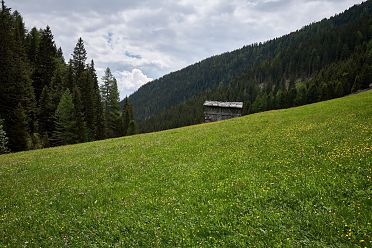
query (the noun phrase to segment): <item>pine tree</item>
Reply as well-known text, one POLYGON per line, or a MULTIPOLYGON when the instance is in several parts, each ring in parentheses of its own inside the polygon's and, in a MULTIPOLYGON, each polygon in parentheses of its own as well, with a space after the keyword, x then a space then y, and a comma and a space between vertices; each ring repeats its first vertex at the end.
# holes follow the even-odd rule
POLYGON ((57 51, 57 55, 56 53, 58 59, 60 59, 64 62, 63 52, 61 47, 59 47, 57 51))
POLYGON ((13 114, 14 122, 12 122, 12 127, 8 129, 7 134, 13 138, 9 140, 9 145, 11 150, 14 151, 19 151, 26 150, 32 147, 32 142, 30 139, 30 137, 27 122, 27 117, 23 108, 20 103, 13 114))
POLYGON ((117 137, 121 135, 122 126, 120 112, 119 94, 117 86, 117 82, 115 78, 112 74, 110 69, 107 68, 104 75, 102 79, 103 83, 100 88, 103 105, 104 114, 105 120, 105 128, 107 137, 117 137))
POLYGON ((17 13, 10 15, 10 9, 6 7, 4 2, 2 2, 2 8, 0 12, 0 76, 0 115, 5 118, 4 123, 9 139, 9 149, 16 151, 28 148, 29 139, 28 132, 35 132, 37 128, 36 115, 36 106, 32 86, 25 48, 25 31, 23 22, 21 16, 17 13))
POLYGON ((75 108, 72 96, 68 89, 67 89, 62 96, 57 108, 55 115, 55 131, 53 132, 53 136, 52 141, 53 139, 54 144, 59 145, 71 144, 79 142, 79 129, 77 125, 75 115, 74 116, 75 108))
POLYGON ((18 11, 14 11, 13 16, 14 20, 15 34, 16 40, 19 40, 21 44, 22 48, 24 48, 26 44, 26 38, 25 40, 26 35, 26 31, 22 16, 20 15, 18 11))
POLYGON ((72 92, 75 84, 74 81, 73 69, 72 60, 70 59, 68 63, 66 73, 65 71, 64 84, 64 88, 69 89, 71 93, 72 92))
POLYGON ((94 117, 95 133, 94 131, 95 136, 95 140, 96 139, 100 140, 105 138, 104 118, 103 113, 103 109, 102 105, 100 92, 99 88, 98 81, 94 64, 94 62, 92 59, 89 69, 93 87, 92 96, 93 113, 94 117))
POLYGON ((60 101, 62 95, 65 90, 64 85, 64 78, 66 66, 60 59, 56 59, 56 68, 55 70, 49 86, 45 86, 42 92, 39 102, 39 128, 41 136, 41 140, 44 147, 48 147, 51 144, 53 144, 53 141, 48 139, 52 138, 52 134, 54 130, 54 114, 57 108, 60 101))
POLYGON ((94 84, 96 83, 95 79, 96 77, 94 69, 92 69, 89 64, 86 69, 82 74, 80 78, 80 84, 82 89, 84 89, 84 93, 82 96, 82 110, 84 113, 85 120, 87 124, 88 141, 91 141, 95 139, 96 120, 95 115, 95 108, 96 106, 94 96, 94 88, 95 88, 94 84))
POLYGON ((121 136, 122 124, 122 122, 120 110, 120 98, 117 85, 117 82, 115 78, 113 78, 112 86, 111 90, 110 99, 111 112, 110 115, 112 123, 113 133, 113 137, 117 137, 121 136))
POLYGON ((103 110, 103 106, 102 105, 100 96, 96 96, 96 102, 98 103, 96 109, 96 116, 95 114, 96 120, 96 128, 95 132, 96 136, 95 138, 96 140, 100 140, 106 138, 105 131, 105 122, 103 110))
POLYGON ((125 135, 134 134, 135 130, 136 130, 133 116, 133 112, 132 107, 129 101, 128 97, 127 96, 124 100, 124 102, 122 114, 122 126, 123 132, 122 130, 122 135, 125 135), (130 124, 133 120, 133 123, 130 131, 129 132, 130 124))
MULTIPOLYGON (((87 53, 84 46, 84 43, 81 37, 80 37, 74 49, 72 56, 73 56, 72 63, 74 74, 76 80, 79 80, 81 75, 85 69, 85 64, 87 57, 87 53)), ((79 83, 78 86, 80 86, 79 83)))
POLYGON ((47 85, 45 85, 40 98, 38 117, 39 115, 39 129, 40 133, 44 136, 51 137, 51 135, 54 129, 54 121, 53 116, 55 112, 55 106, 52 100, 49 88, 47 85))
POLYGON ((47 26, 46 29, 42 30, 41 33, 39 48, 37 54, 37 59, 36 68, 35 72, 33 76, 33 83, 35 90, 36 99, 39 100, 42 91, 45 85, 49 85, 53 76, 55 68, 55 60, 57 56, 57 49, 55 45, 53 35, 49 26, 47 26))
POLYGON ((5 6, 5 1, 3 0, 1 1, 2 5, 2 11, 4 11, 9 10, 7 11, 11 10, 5 6))
POLYGON ((67 69, 65 64, 62 59, 60 59, 60 58, 56 60, 56 68, 53 74, 49 88, 50 90, 50 96, 54 105, 54 110, 56 110, 58 104, 61 97, 63 93, 67 88, 70 90, 68 87, 65 87, 65 79, 66 71, 67 69))
POLYGON ((74 113, 76 124, 78 128, 78 141, 81 142, 85 142, 87 139, 87 130, 83 112, 82 107, 81 94, 79 89, 76 85, 74 88, 73 94, 74 112, 74 113))
POLYGON ((40 42, 40 38, 41 34, 35 27, 31 29, 31 30, 26 36, 26 46, 27 56, 29 61, 32 68, 31 68, 34 74, 34 71, 37 66, 37 55, 39 50, 40 42))
POLYGON ((81 94, 81 106, 80 110, 83 115, 86 124, 87 138, 88 141, 95 140, 97 135, 96 136, 97 127, 96 108, 101 106, 97 101, 97 96, 98 82, 93 60, 90 65, 84 65, 87 58, 87 55, 82 38, 79 38, 74 50, 73 55, 73 59, 71 60, 73 80, 74 84, 79 90, 85 94, 81 94))
MULTIPOLYGON (((18 56, 19 61, 18 62, 19 64, 17 69, 20 74, 19 77, 20 82, 18 82, 19 92, 18 98, 20 104, 24 110, 27 129, 31 137, 37 136, 38 127, 37 114, 37 106, 34 93, 34 90, 32 86, 31 73, 27 57, 26 48, 26 31, 23 19, 19 13, 16 10, 13 14, 15 30, 14 28, 14 35, 16 43, 14 50, 17 55, 14 59, 15 61, 18 56)), ((32 149, 34 146, 31 142, 31 145, 28 145, 28 149, 32 149)))

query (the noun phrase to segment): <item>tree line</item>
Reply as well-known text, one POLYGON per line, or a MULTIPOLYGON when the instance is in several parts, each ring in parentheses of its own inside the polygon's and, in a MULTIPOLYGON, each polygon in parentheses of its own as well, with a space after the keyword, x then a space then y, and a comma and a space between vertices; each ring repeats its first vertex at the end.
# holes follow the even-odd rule
POLYGON ((328 19, 308 25, 293 33, 262 43, 253 44, 231 52, 212 57, 173 73, 169 74, 142 87, 130 97, 135 109, 141 131, 148 132, 184 126, 203 122, 203 101, 208 100, 231 101, 244 101, 244 113, 249 114, 274 109, 288 108, 339 97, 370 87, 372 80, 372 1, 367 1, 359 5, 354 6, 345 12, 328 19))
POLYGON ((66 64, 61 47, 57 49, 52 32, 49 26, 44 29, 32 28, 29 32, 25 27, 22 17, 17 11, 12 12, 2 0, 0 16, 0 153, 11 151, 19 151, 54 146, 84 142, 133 134, 137 132, 134 120, 132 106, 126 97, 124 107, 121 109, 117 82, 108 67, 106 70, 100 86, 99 84, 93 59, 87 63, 87 55, 83 39, 79 37, 71 58, 66 64))

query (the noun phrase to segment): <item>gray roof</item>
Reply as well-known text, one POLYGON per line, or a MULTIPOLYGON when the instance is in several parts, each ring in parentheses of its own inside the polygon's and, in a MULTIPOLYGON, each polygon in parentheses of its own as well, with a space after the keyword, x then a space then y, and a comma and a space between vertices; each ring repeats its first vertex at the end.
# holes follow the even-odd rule
POLYGON ((232 108, 239 108, 239 109, 243 108, 243 102, 227 102, 211 101, 205 101, 204 106, 215 107, 232 108))

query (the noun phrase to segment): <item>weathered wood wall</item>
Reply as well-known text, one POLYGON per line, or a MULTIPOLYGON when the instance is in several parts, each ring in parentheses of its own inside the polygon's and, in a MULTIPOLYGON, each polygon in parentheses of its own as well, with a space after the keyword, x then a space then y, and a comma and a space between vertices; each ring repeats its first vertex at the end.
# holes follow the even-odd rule
POLYGON ((209 107, 204 107, 204 120, 207 124, 207 122, 211 122, 223 120, 241 116, 242 112, 242 110, 237 108, 227 108, 217 107, 213 107, 207 106, 209 107))

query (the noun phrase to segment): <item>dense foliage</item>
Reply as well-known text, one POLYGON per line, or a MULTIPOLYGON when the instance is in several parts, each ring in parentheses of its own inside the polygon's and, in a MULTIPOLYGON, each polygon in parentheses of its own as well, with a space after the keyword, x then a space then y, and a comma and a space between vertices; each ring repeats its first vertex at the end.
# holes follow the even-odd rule
POLYGON ((76 117, 75 107, 73 102, 73 98, 71 94, 68 89, 67 89, 62 96, 58 105, 57 109, 55 113, 55 130, 53 134, 54 142, 61 145, 70 144, 76 143, 79 139, 79 131, 78 133, 79 128, 77 124, 76 117))
POLYGON ((140 122, 140 128, 144 131, 152 131, 199 123, 203 120, 202 104, 204 100, 243 101, 245 106, 244 110, 246 114, 275 109, 292 107, 342 96, 368 87, 372 82, 372 1, 367 1, 331 18, 306 26, 300 30, 276 39, 262 43, 249 45, 238 50, 209 58, 179 71, 167 75, 143 86, 129 98, 134 106, 135 116, 140 122))
POLYGON ((372 247, 372 211, 371 196, 372 174, 372 90, 366 92, 324 102, 283 110, 264 112, 230 120, 135 136, 0 156, 0 197, 1 201, 0 222, 0 247, 276 247, 372 247))
POLYGON ((8 147, 7 149, 8 141, 8 137, 6 135, 6 131, 5 133, 3 125, 3 121, 4 120, 0 119, 0 154, 3 154, 8 152, 8 147))
MULTIPOLYGON (((107 109, 105 94, 101 96, 96 73, 94 62, 86 63, 87 55, 82 38, 79 38, 69 63, 65 63, 61 47, 57 49, 52 32, 49 26, 43 29, 32 28, 30 32, 26 30, 21 15, 16 11, 12 13, 10 9, 6 7, 3 0, 0 15, 0 115, 4 120, 4 124, 1 128, 1 146, 7 144, 11 151, 17 151, 97 140, 109 137, 117 137, 125 134, 119 104, 119 94, 116 87, 110 87, 106 93, 112 96, 109 103, 116 108, 107 109), (121 131, 112 131, 112 117, 115 117, 115 130, 121 131)), ((103 77, 104 86, 107 78, 103 77)), ((112 74, 110 79, 116 81, 112 74)))
POLYGON ((104 112, 106 123, 106 136, 111 137, 117 137, 121 136, 122 132, 122 122, 120 112, 119 94, 117 84, 117 82, 115 78, 112 74, 109 68, 107 68, 103 77, 103 83, 100 88, 101 92, 104 112))

